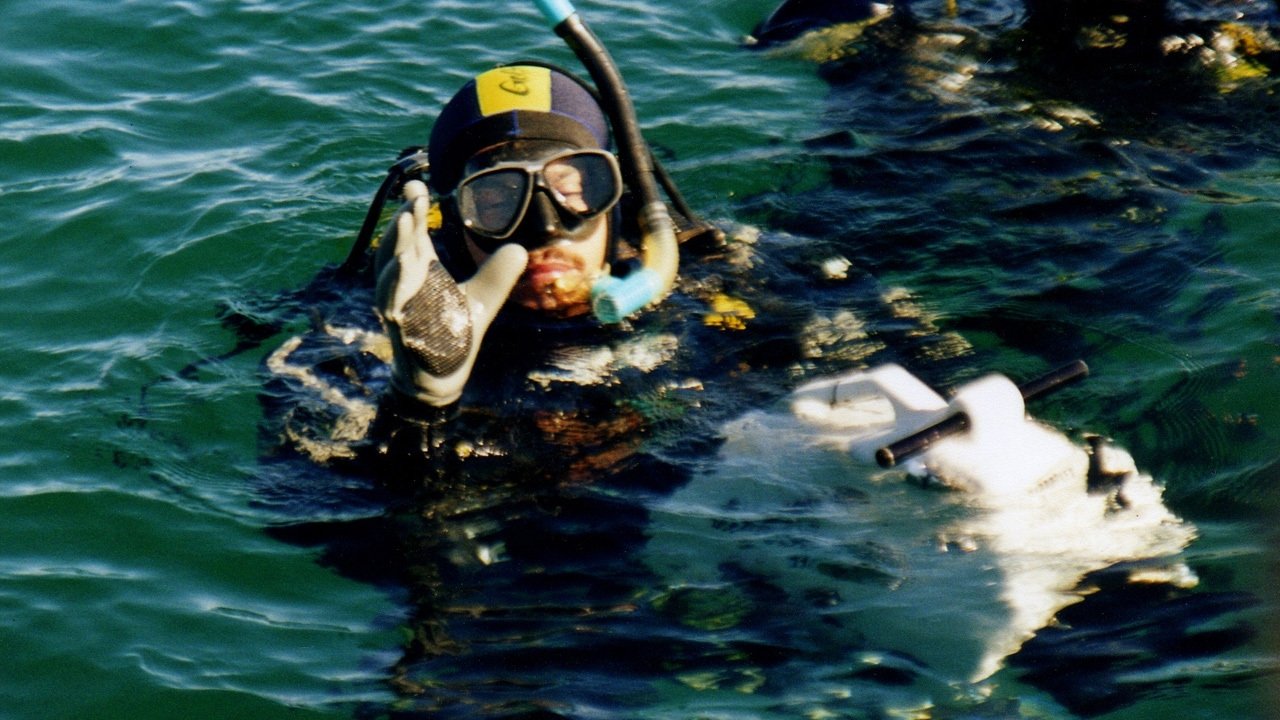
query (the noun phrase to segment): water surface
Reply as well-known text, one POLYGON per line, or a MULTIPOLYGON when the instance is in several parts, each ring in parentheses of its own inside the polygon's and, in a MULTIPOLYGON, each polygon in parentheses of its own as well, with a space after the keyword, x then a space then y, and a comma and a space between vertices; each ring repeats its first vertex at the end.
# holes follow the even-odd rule
MULTIPOLYGON (((666 309, 638 324, 637 334, 689 350, 638 383, 651 430, 616 454, 606 442, 564 462, 590 482, 526 484, 544 457, 472 467, 461 482, 407 504, 364 478, 273 456, 263 358, 310 321, 282 298, 343 258, 373 191, 400 147, 425 141, 435 111, 465 79, 495 63, 530 56, 574 66, 562 43, 522 4, 249 2, 116 4, 17 1, 0 32, 0 156, 3 376, 0 496, 0 707, 6 717, 489 717, 551 711, 567 717, 871 717, 930 698, 938 716, 1264 717, 1273 656, 1263 641, 1273 600, 1266 545, 1276 498, 1279 376, 1276 220, 1280 197, 1278 109, 1270 76, 1205 80, 1171 64, 1096 75, 1064 68, 1011 35, 1025 16, 1017 3, 918 8, 928 27, 904 45, 862 45, 858 58, 822 66, 795 53, 747 51, 740 40, 773 6, 764 0, 677 6, 639 1, 581 8, 624 68, 648 133, 694 205, 735 231, 740 252, 686 264, 686 284, 666 309), (769 404, 805 378, 892 359, 944 388, 994 368, 1021 379, 1075 356, 1089 361, 1094 376, 1035 409, 1063 428, 1111 435, 1165 485, 1168 504, 1201 532, 1183 558, 1202 580, 1194 591, 1153 595, 1107 582, 981 688, 957 686, 905 660, 867 669, 872 647, 818 647, 808 643, 823 621, 767 576, 721 574, 721 586, 692 588, 645 563, 646 541, 673 490, 715 466, 720 423, 769 404), (741 331, 703 323, 708 299, 721 289, 754 309, 741 331), (253 338, 222 322, 229 315, 283 326, 253 338), (822 269, 834 258, 849 262, 843 280, 822 269), (479 545, 507 562, 474 563, 479 545)), ((1174 11, 1189 21, 1277 22, 1272 5, 1180 2, 1174 11)), ((789 533, 817 542, 832 539, 804 524, 811 507, 760 508, 789 533)), ((840 496, 856 508, 863 478, 851 473, 840 496)))

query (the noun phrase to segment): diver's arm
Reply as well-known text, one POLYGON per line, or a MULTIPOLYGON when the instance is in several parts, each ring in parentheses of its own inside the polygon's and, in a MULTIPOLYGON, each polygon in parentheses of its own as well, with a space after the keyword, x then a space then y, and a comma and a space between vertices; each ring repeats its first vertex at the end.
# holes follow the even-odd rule
POLYGON ((502 247, 466 282, 459 285, 439 261, 427 231, 429 196, 425 185, 415 179, 404 186, 405 201, 379 249, 375 267, 377 275, 376 306, 391 341, 393 352, 393 386, 397 392, 437 408, 457 402, 469 377, 485 332, 524 270, 528 260, 527 251, 515 243, 502 247))

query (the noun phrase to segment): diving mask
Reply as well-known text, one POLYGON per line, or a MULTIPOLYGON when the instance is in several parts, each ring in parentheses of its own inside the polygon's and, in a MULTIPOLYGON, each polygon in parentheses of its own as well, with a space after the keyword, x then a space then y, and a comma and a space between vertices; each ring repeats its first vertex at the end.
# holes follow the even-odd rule
MULTIPOLYGON (((458 214, 478 247, 490 254, 506 242, 511 242, 532 208, 546 228, 539 238, 561 228, 569 237, 596 218, 612 209, 622 195, 621 174, 615 157, 605 150, 581 149, 562 152, 534 161, 509 161, 499 162, 469 175, 459 183, 453 194, 458 214)), ((528 240, 520 237, 521 244, 527 244, 528 240)))

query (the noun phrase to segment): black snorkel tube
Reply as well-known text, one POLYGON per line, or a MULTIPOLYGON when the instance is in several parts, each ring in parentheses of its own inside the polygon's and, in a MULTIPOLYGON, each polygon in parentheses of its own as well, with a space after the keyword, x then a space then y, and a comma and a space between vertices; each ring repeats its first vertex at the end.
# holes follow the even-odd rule
POLYGON ((387 176, 374 195, 356 240, 338 271, 339 275, 352 275, 365 264, 366 253, 371 246, 384 205, 389 196, 398 195, 407 180, 420 177, 428 168, 427 156, 425 148, 414 147, 403 150, 397 162, 389 168, 387 176))
POLYGON ((592 287, 592 307, 597 319, 606 324, 618 323, 636 311, 664 297, 674 285, 679 262, 679 253, 674 223, 658 189, 659 179, 651 153, 640 131, 634 108, 621 76, 606 49, 580 18, 569 0, 533 0, 557 35, 564 39, 587 70, 601 95, 605 110, 613 126, 622 168, 639 200, 638 222, 641 235, 641 266, 623 278, 608 275, 592 287))

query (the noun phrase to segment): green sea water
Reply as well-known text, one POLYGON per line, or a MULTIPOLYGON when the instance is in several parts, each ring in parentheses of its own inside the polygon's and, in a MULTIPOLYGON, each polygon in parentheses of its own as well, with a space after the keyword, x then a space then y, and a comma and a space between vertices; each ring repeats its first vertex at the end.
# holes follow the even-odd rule
MULTIPOLYGON (((283 541, 267 528, 300 521, 297 502, 263 494, 262 358, 305 320, 300 317, 258 347, 230 355, 237 338, 218 317, 306 285, 321 267, 344 258, 372 193, 400 148, 425 142, 435 112, 467 78, 497 63, 530 56, 574 67, 573 56, 524 3, 251 1, 119 3, 9 0, 0 33, 0 339, 0 718, 246 718, 379 717, 420 707, 391 680, 414 622, 411 590, 338 572, 311 545, 283 541)), ((924 377, 945 386, 994 368, 1024 378, 1048 362, 1083 355, 1094 375, 1042 414, 1062 426, 1110 434, 1166 487, 1168 503, 1201 530, 1186 556, 1206 593, 1244 599, 1204 623, 1241 632, 1240 641, 1131 672, 1132 698, 1106 717, 1267 718, 1275 658, 1267 642, 1275 596, 1270 544, 1280 470, 1280 102, 1270 77, 1253 77, 1202 93, 1173 85, 1130 103, 1040 74, 997 45, 1023 18, 1019 3, 962 3, 959 17, 925 3, 920 15, 943 28, 904 56, 831 75, 800 54, 748 51, 741 38, 774 8, 770 0, 686 4, 633 0, 580 6, 625 73, 648 136, 694 206, 724 225, 759 228, 760 255, 813 282, 787 286, 767 264, 746 272, 760 284, 794 289, 791 306, 820 318, 857 305, 863 285, 822 282, 814 268, 837 256, 882 287, 906 288, 937 331, 963 336, 973 349, 943 362, 900 351, 924 377)), ((762 667, 725 652, 722 665, 666 679, 620 672, 616 694, 639 700, 605 711, 584 701, 569 717, 874 717, 897 702, 892 683, 861 687, 859 701, 787 695, 762 667)), ((969 698, 936 717, 1071 716, 1014 667, 996 679, 997 704, 969 698)), ((317 510, 314 521, 376 517, 372 504, 317 510)), ((660 641, 638 626, 629 640, 661 670, 660 641)), ((1221 3, 1179 3, 1179 12, 1230 20, 1221 3)), ((1274 22, 1274 10, 1240 2, 1248 20, 1274 22)), ((776 397, 795 375, 761 374, 776 397)), ((857 364, 828 355, 806 373, 857 364)), ((735 412, 754 409, 746 392, 722 403, 735 412)))

